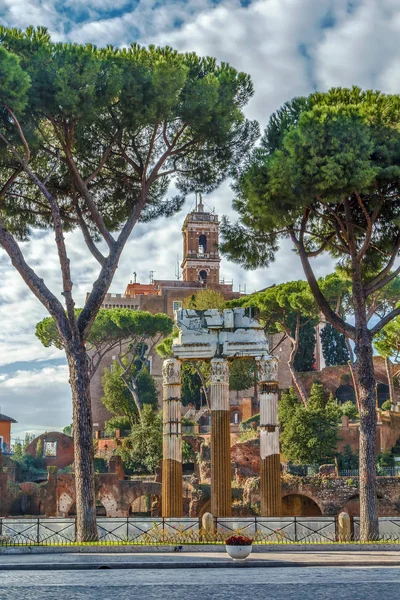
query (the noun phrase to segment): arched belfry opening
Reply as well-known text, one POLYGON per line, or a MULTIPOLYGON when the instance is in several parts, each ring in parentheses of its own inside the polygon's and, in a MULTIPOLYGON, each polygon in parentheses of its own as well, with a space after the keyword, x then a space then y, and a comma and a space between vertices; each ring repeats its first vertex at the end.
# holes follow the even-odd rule
POLYGON ((198 253, 201 255, 206 254, 207 252, 207 239, 206 235, 202 234, 199 237, 198 253))
POLYGON ((199 273, 199 280, 201 284, 205 285, 207 282, 207 272, 205 270, 201 270, 199 273))

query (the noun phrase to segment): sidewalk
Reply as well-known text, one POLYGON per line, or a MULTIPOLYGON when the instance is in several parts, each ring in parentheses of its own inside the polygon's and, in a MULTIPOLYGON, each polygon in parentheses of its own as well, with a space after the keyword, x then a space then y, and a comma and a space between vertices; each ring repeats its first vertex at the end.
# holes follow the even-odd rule
POLYGON ((400 566, 400 551, 394 550, 362 550, 356 549, 352 551, 328 550, 323 551, 289 552, 279 551, 255 552, 246 561, 233 561, 223 552, 184 552, 134 553, 97 552, 87 553, 63 553, 57 552, 45 554, 13 554, 9 553, 0 555, 0 570, 88 570, 109 568, 114 569, 171 569, 226 568, 277 567, 386 567, 400 566))

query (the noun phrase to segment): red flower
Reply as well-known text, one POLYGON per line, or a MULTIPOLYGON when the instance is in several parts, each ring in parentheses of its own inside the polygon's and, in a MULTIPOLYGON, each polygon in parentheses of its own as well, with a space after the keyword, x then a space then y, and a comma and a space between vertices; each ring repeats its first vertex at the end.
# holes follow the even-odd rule
POLYGON ((225 544, 229 546, 248 546, 252 545, 253 541, 252 539, 246 536, 238 535, 233 535, 226 539, 225 544))

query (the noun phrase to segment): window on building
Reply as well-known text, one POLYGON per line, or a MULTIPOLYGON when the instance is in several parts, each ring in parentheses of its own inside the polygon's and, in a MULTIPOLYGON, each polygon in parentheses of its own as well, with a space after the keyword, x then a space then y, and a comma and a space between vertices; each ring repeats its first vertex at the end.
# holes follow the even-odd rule
POLYGON ((173 312, 179 311, 182 307, 182 302, 180 301, 173 301, 173 312))
POLYGON ((198 253, 201 254, 205 254, 207 251, 207 239, 206 235, 203 234, 199 236, 199 240, 198 253))
POLYGON ((57 455, 57 442, 51 442, 45 441, 44 446, 44 457, 56 457, 57 455))
POLYGON ((230 420, 231 423, 236 425, 240 423, 241 419, 241 415, 240 411, 236 410, 232 412, 231 411, 230 420))
POLYGON ((152 375, 152 356, 149 356, 146 361, 146 367, 150 375, 151 373, 152 375))

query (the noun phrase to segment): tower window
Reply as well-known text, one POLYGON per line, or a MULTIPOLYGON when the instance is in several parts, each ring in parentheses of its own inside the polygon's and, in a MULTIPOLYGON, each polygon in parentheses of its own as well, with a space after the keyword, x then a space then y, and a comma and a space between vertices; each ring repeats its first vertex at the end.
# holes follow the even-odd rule
POLYGON ((199 236, 199 240, 198 253, 201 254, 205 254, 207 251, 207 239, 206 235, 203 234, 199 236))
POLYGON ((207 272, 205 270, 201 270, 199 273, 199 281, 204 284, 207 282, 207 272))

